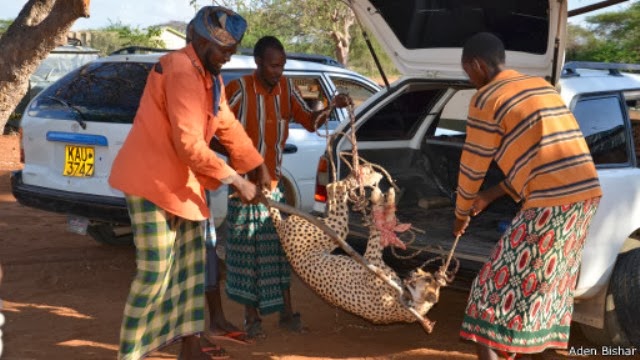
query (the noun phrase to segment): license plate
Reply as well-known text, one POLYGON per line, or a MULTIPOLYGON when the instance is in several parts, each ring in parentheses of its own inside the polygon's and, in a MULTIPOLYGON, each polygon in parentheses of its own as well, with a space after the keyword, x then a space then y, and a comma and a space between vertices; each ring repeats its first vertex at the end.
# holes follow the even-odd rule
POLYGON ((94 175, 95 153, 94 147, 83 146, 65 145, 65 162, 63 174, 64 176, 77 177, 90 177, 94 175))

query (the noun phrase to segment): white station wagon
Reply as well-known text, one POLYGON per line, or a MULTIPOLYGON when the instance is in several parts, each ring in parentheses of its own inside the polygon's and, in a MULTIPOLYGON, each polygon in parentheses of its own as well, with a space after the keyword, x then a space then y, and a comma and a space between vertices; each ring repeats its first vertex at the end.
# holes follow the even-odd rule
MULTIPOLYGON (((375 36, 403 74, 401 78, 364 103, 356 113, 355 129, 360 157, 387 168, 400 188, 398 203, 399 219, 424 230, 412 245, 432 253, 447 253, 453 242, 452 228, 459 162, 464 141, 468 103, 475 92, 460 65, 462 44, 469 36, 482 31, 491 31, 502 38, 507 51, 506 65, 524 73, 544 77, 558 87, 564 100, 576 116, 596 164, 604 195, 586 241, 576 293, 574 321, 581 324, 587 338, 602 344, 640 345, 640 168, 640 140, 634 132, 640 121, 640 76, 622 72, 625 68, 639 71, 640 67, 612 64, 570 63, 563 66, 567 2, 554 0, 432 1, 410 0, 399 2, 379 0, 351 0, 350 4, 360 20, 375 36)), ((473 220, 455 251, 463 267, 474 274, 488 258, 504 227, 517 211, 517 204, 505 197, 473 220)), ((325 186, 331 177, 326 157, 320 160, 315 210, 324 212, 325 186)), ((484 186, 494 185, 504 177, 495 165, 489 172, 484 186)), ((344 135, 335 141, 336 151, 349 151, 352 145, 344 135)), ((368 233, 353 215, 351 231, 354 236, 368 233)), ((339 158, 334 158, 339 178, 348 174, 348 169, 339 158)), ((402 259, 396 261, 401 268, 421 264, 422 258, 417 264, 402 259)), ((350 128, 343 123, 337 130, 350 134, 350 128)))
MULTIPOLYGON (((98 241, 110 244, 131 244, 132 239, 129 227, 129 219, 123 194, 109 186, 108 180, 113 160, 120 149, 130 129, 149 71, 163 53, 136 54, 136 48, 128 48, 92 62, 70 73, 47 88, 30 102, 21 120, 24 169, 12 175, 12 192, 21 204, 45 210, 68 214, 70 228, 81 233, 85 232, 98 241)), ((312 55, 306 61, 288 60, 284 72, 296 86, 310 107, 326 105, 336 92, 348 92, 357 105, 379 90, 379 86, 370 80, 354 72, 335 66, 327 66, 315 61, 312 55)), ((315 183, 315 164, 326 148, 326 140, 316 134, 307 132, 301 125, 293 123, 290 127, 290 135, 284 151, 282 179, 288 204, 306 210, 312 209, 315 183)), ((254 57, 235 55, 222 69, 223 77, 227 82, 255 70, 254 57)), ((213 195, 211 201, 221 205, 211 207, 217 225, 225 218, 227 188, 223 187, 213 195)), ((327 126, 331 131, 349 115, 340 108, 332 114, 327 126)))

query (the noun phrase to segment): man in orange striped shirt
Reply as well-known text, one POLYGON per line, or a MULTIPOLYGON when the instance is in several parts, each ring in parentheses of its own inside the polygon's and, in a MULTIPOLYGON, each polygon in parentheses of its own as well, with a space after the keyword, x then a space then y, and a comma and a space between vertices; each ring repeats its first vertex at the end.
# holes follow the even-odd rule
MULTIPOLYGON (((290 291, 290 268, 276 232, 265 206, 243 204, 235 199, 230 199, 229 206, 230 235, 228 240, 226 257, 227 271, 226 293, 232 299, 245 305, 245 329, 250 337, 264 337, 260 316, 280 310, 280 326, 296 332, 304 331, 299 314, 292 311, 290 291)), ((271 36, 265 36, 257 42, 254 49, 254 56, 257 67, 256 71, 228 84, 229 104, 253 141, 254 145, 264 158, 272 180, 271 184, 261 184, 272 191, 272 199, 282 201, 282 192, 278 185, 284 148, 288 135, 289 122, 295 121, 312 133, 326 121, 327 113, 323 110, 311 111, 291 81, 282 76, 286 59, 285 50, 279 40, 271 36)), ((337 95, 333 100, 337 107, 346 107, 351 101, 346 95, 337 95)))
POLYGON ((555 89, 542 78, 528 76, 504 68, 505 50, 500 38, 488 33, 479 33, 470 38, 464 46, 461 65, 478 91, 470 101, 466 140, 461 158, 455 214, 454 235, 459 236, 465 232, 471 216, 477 215, 496 199, 508 194, 522 207, 496 246, 492 255, 473 283, 460 335, 477 343, 478 354, 481 359, 497 359, 496 350, 513 357, 515 353, 540 353, 549 348, 567 348, 573 303, 573 297, 582 250, 590 222, 602 194, 597 173, 586 143, 577 122, 555 89), (492 188, 479 192, 488 168, 494 160, 505 175, 505 180, 492 188))

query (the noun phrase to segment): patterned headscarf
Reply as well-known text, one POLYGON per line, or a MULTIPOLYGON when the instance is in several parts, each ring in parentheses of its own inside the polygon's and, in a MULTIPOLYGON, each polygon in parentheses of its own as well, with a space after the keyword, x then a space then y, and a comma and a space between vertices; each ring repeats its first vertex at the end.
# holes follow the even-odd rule
POLYGON ((199 10, 193 19, 190 24, 193 24, 193 30, 199 35, 210 41, 214 42, 222 46, 230 46, 235 45, 241 41, 247 26, 246 20, 241 16, 228 8, 217 6, 205 6, 199 10))

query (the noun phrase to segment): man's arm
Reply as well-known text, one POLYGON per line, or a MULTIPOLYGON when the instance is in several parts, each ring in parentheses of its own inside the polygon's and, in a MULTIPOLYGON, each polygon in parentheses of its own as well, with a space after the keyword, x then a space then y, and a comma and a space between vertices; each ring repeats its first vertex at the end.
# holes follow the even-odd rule
MULTIPOLYGON (((177 154, 184 163, 196 174, 221 180, 235 174, 234 170, 230 167, 210 149, 205 137, 204 130, 210 121, 215 121, 212 114, 212 108, 202 84, 202 78, 186 56, 182 57, 175 56, 161 64, 165 67, 164 73, 165 79, 164 83, 165 91, 166 106, 171 127, 173 144, 177 154)), ((258 154, 257 158, 249 154, 252 162, 256 162, 255 167, 263 160, 258 154)))
POLYGON ((461 157, 457 191, 456 207, 455 214, 458 219, 464 219, 469 217, 471 208, 499 145, 501 137, 501 130, 500 126, 491 120, 484 119, 484 114, 477 111, 470 110, 467 122, 467 134, 461 157))
MULTIPOLYGON (((470 105, 467 123, 466 138, 462 153, 459 172, 454 225, 453 232, 455 236, 461 236, 465 231, 469 223, 473 206, 490 164, 501 141, 502 130, 498 124, 493 121, 493 115, 487 113, 488 110, 483 111, 470 105)), ((497 195, 501 188, 491 195, 497 195)), ((471 104, 475 103, 472 98, 471 104)))
MULTIPOLYGON (((317 128, 321 127, 328 120, 330 113, 328 110, 330 106, 325 107, 324 109, 313 111, 309 108, 299 92, 291 81, 287 78, 290 93, 289 95, 291 103, 292 115, 296 122, 302 125, 307 130, 310 132, 315 132, 317 128)), ((348 95, 342 94, 337 94, 331 102, 338 108, 342 108, 351 105, 352 101, 348 95)))

